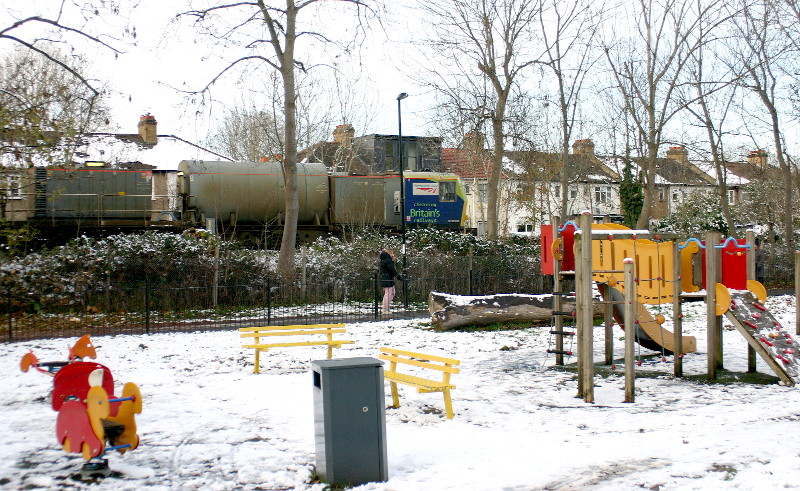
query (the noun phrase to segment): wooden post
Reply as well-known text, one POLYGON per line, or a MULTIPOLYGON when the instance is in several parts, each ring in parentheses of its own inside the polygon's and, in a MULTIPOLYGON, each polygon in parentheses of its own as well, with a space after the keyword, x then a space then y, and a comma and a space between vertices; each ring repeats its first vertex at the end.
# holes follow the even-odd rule
MULTIPOLYGON (((585 294, 583 290, 583 273, 582 269, 583 265, 582 260, 585 238, 585 234, 581 231, 576 231, 574 238, 574 250, 575 254, 574 269, 575 306, 576 314, 574 318, 576 326, 576 339, 575 343, 577 354, 577 366, 578 392, 577 397, 585 397, 585 388, 584 383, 585 379, 584 354, 583 356, 584 346, 585 326, 582 319, 582 310, 585 294)), ((579 221, 579 228, 583 222, 579 221)))
MULTIPOLYGON (((795 295, 796 299, 800 297, 800 251, 797 251, 795 257, 795 295)), ((797 308, 796 302, 795 301, 796 317, 796 334, 800 336, 800 309, 797 308)))
MULTIPOLYGON (((613 305, 607 303, 604 308, 604 333, 605 355, 605 365, 613 365, 613 305)), ((611 299, 610 291, 608 291, 611 287, 607 285, 598 285, 598 289, 608 289, 604 297, 610 301, 611 299)), ((611 223, 611 218, 608 214, 603 217, 603 223, 606 224, 611 223)))
MULTIPOLYGON (((746 255, 746 264, 747 280, 756 280, 755 274, 756 264, 755 257, 756 253, 755 244, 755 234, 754 230, 750 229, 746 231, 746 241, 749 246, 746 255)), ((748 364, 747 373, 756 373, 756 351, 748 342, 747 347, 747 356, 748 364)))
POLYGON ((582 362, 583 397, 585 402, 594 403, 593 325, 593 309, 591 292, 592 278, 592 214, 588 211, 582 211, 580 218, 580 236, 576 236, 576 296, 576 303, 579 332, 582 332, 582 343, 579 347, 579 358, 582 362), (580 254, 578 254, 577 247, 578 243, 580 247, 580 254), (580 270, 580 277, 577 275, 580 270))
POLYGON ((718 343, 720 343, 719 335, 717 327, 716 304, 716 286, 718 275, 718 260, 717 262, 718 251, 714 246, 720 243, 720 234, 716 232, 706 232, 705 248, 706 266, 705 264, 706 278, 705 282, 706 296, 707 330, 707 361, 708 379, 713 380, 717 379, 717 373, 719 352, 718 343))
POLYGON ((624 357, 625 369, 625 395, 624 402, 629 403, 635 402, 635 364, 634 355, 635 351, 634 342, 635 337, 634 318, 634 301, 636 300, 634 276, 634 261, 631 257, 623 259, 624 269, 624 315, 625 335, 625 353, 624 357))
POLYGON ((674 377, 682 377, 683 373, 682 360, 683 362, 682 347, 682 286, 681 277, 682 273, 681 266, 681 253, 679 247, 680 242, 676 240, 673 244, 673 339, 674 351, 673 353, 674 377))
MULTIPOLYGON (((614 323, 613 314, 613 307, 610 303, 605 305, 604 312, 604 331, 605 353, 605 364, 609 365, 613 364, 613 321, 614 323)), ((610 290, 611 287, 607 285, 598 285, 599 288, 603 288, 610 290)), ((610 301, 611 297, 610 291, 603 297, 606 298, 610 301)))
MULTIPOLYGON (((563 287, 561 273, 561 263, 554 254, 553 260, 554 264, 553 309, 556 312, 563 312, 563 295, 561 295, 563 287)), ((555 362, 557 366, 564 366, 564 338, 562 334, 556 334, 555 340, 556 342, 555 348, 557 352, 555 362)), ((558 230, 560 226, 559 217, 554 215, 550 219, 553 229, 553 241, 560 237, 558 230)), ((554 330, 558 333, 564 332, 564 327, 563 316, 557 314, 554 318, 554 330)))

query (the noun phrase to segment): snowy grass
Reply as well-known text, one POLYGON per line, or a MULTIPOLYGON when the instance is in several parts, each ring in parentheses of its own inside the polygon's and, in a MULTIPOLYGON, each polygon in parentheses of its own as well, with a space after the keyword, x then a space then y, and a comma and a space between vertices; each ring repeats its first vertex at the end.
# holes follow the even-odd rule
MULTIPOLYGON (((613 369, 598 367, 594 405, 575 398, 577 387, 573 370, 553 368, 548 327, 504 331, 434 332, 421 320, 348 324, 348 337, 358 343, 336 351, 339 357, 377 356, 380 345, 459 358, 463 371, 453 377, 455 419, 445 419, 441 394, 421 394, 401 385, 401 408, 387 410, 389 482, 363 485, 359 490, 700 489, 761 489, 799 486, 800 389, 771 384, 743 383, 747 364, 746 342, 736 331, 724 330, 725 366, 722 383, 706 382, 704 303, 686 303, 684 331, 698 338, 698 352, 684 357, 685 379, 673 379, 671 357, 662 363, 660 354, 641 350, 650 355, 637 370, 645 376, 637 379, 636 404, 623 404, 624 386, 621 362, 613 369)), ((4 430, 0 435, 0 487, 7 489, 254 489, 323 490, 325 484, 310 484, 315 459, 310 360, 324 358, 325 348, 305 347, 271 351, 262 357, 262 374, 252 374, 253 351, 242 349, 237 331, 96 337, 98 362, 110 367, 118 384, 135 381, 143 392, 144 412, 137 418, 142 446, 124 455, 110 454, 112 476, 94 484, 72 480, 84 460, 61 450, 54 436, 56 413, 49 407, 50 376, 17 371, 21 356, 31 348, 42 361, 64 360, 71 338, 7 344, 0 357, 10 374, 0 389, 0 414, 4 430)), ((794 326, 795 297, 772 297, 766 304, 786 328, 794 326)), ((602 329, 596 329, 595 360, 602 361, 602 329)), ((622 359, 622 331, 615 330, 615 358, 622 359)), ((759 372, 770 373, 760 359, 759 372)))

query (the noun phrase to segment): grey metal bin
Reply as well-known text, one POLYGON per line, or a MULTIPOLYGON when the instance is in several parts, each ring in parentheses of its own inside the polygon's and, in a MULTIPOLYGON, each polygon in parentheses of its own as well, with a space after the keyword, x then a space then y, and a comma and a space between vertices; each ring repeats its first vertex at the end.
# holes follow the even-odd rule
POLYGON ((322 481, 327 483, 355 485, 371 482, 382 482, 388 479, 383 370, 383 364, 380 360, 369 357, 312 361, 314 400, 316 469, 322 481))

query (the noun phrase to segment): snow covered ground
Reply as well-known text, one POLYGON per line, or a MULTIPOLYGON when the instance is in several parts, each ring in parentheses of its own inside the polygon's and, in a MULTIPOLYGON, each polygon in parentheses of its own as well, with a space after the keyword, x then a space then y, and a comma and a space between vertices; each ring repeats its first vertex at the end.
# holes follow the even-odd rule
MULTIPOLYGON (((664 363, 659 355, 646 360, 638 370, 663 374, 637 379, 636 403, 624 404, 622 365, 615 371, 599 370, 594 405, 575 398, 577 386, 573 372, 551 369, 554 359, 546 354, 550 335, 541 327, 506 332, 432 332, 422 320, 351 324, 347 337, 358 342, 337 351, 339 357, 376 356, 381 345, 462 359, 461 373, 454 376, 454 420, 444 418, 442 394, 421 394, 401 386, 401 409, 387 409, 389 482, 363 485, 358 490, 707 489, 800 488, 800 388, 745 383, 729 376, 730 382, 709 384, 701 377, 673 379, 671 357, 664 363)), ((84 461, 78 455, 63 453, 54 436, 56 413, 49 407, 50 376, 17 369, 21 358, 31 347, 42 362, 62 360, 74 338, 6 344, 0 358, 9 376, 0 388, 0 487, 7 489, 89 488, 94 489, 324 489, 324 484, 309 482, 315 461, 310 360, 324 358, 324 347, 274 350, 262 357, 262 374, 252 374, 253 353, 243 349, 237 331, 96 337, 97 361, 111 368, 118 386, 130 380, 140 385, 145 409, 137 418, 142 445, 126 455, 110 454, 112 476, 91 485, 72 478, 84 461)), ((685 304, 685 333, 697 336, 699 352, 685 356, 686 375, 705 374, 705 304, 697 302, 685 304)), ((724 331, 725 368, 737 373, 746 371, 746 342, 735 330, 724 331)), ((772 297, 766 304, 786 328, 793 329, 796 301, 793 296, 772 297)), ((596 329, 596 361, 602 361, 602 329, 596 329)), ((616 358, 622 359, 622 332, 615 329, 616 358)), ((759 372, 770 373, 760 359, 759 372)))

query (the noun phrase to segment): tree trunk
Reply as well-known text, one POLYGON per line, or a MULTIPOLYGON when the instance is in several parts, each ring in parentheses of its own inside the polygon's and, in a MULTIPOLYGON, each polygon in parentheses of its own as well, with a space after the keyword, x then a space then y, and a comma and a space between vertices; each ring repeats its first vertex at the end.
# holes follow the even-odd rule
POLYGON ((280 70, 284 86, 284 105, 285 115, 284 152, 282 164, 284 175, 284 190, 285 208, 284 227, 278 261, 278 274, 285 279, 294 278, 294 264, 299 207, 297 181, 297 111, 295 77, 294 52, 297 9, 292 2, 287 2, 287 30, 285 38, 286 43, 281 62, 280 70))
MULTIPOLYGON (((448 330, 466 326, 480 326, 505 322, 528 322, 545 325, 551 325, 553 312, 552 295, 503 294, 484 296, 463 296, 432 292, 429 296, 429 311, 431 315, 432 323, 435 330, 448 330)), ((563 310, 571 312, 575 309, 574 300, 565 300, 562 305, 563 310)), ((602 314, 600 306, 595 306, 595 313, 602 314)))

